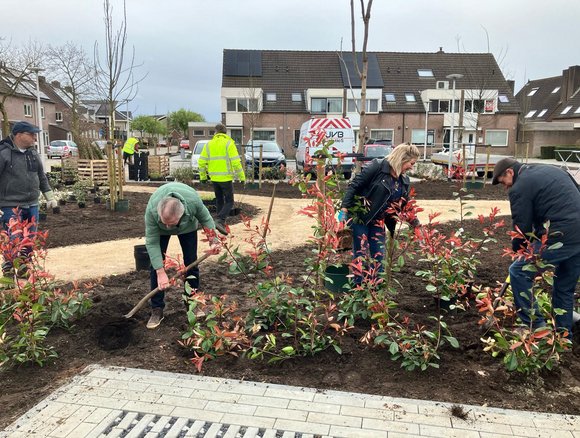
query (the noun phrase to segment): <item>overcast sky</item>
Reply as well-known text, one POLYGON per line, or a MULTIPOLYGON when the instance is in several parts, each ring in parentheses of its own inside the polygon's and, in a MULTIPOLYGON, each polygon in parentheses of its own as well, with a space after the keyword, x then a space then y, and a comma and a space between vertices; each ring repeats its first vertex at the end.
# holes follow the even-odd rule
MULTIPOLYGON (((201 113, 209 122, 220 119, 220 93, 223 49, 333 50, 350 50, 350 1, 345 0, 127 0, 128 26, 128 44, 135 47, 137 61, 144 65, 139 69, 148 76, 140 85, 138 95, 128 108, 136 114, 163 114, 183 107, 201 113)), ((489 50, 496 56, 506 78, 516 80, 516 91, 522 87, 526 80, 559 75, 568 66, 580 63, 580 0, 485 0, 373 0, 368 51, 436 52, 441 46, 445 52, 488 52, 485 28, 490 38, 489 50)), ((104 32, 102 0, 0 0, 1 15, 0 36, 20 45, 30 39, 49 44, 58 45, 71 41, 83 46, 92 58, 94 41, 98 40, 102 46, 104 32)), ((118 24, 122 5, 122 0, 111 0, 118 24)), ((357 22, 358 32, 362 29, 360 18, 357 22)))

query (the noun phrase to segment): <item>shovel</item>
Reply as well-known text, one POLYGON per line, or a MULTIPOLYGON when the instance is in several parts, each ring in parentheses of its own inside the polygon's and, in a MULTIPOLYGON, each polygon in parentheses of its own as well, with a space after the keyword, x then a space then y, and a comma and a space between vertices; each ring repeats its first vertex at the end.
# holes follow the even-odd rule
MULTIPOLYGON (((138 310, 145 305, 150 298, 160 291, 159 286, 145 295, 135 306, 131 311, 123 316, 128 319, 135 315, 138 310)), ((186 272, 208 258, 213 253, 207 252, 200 257, 189 265, 185 267, 184 272, 186 272)), ((181 274, 177 274, 172 277, 172 280, 176 278, 181 274)))

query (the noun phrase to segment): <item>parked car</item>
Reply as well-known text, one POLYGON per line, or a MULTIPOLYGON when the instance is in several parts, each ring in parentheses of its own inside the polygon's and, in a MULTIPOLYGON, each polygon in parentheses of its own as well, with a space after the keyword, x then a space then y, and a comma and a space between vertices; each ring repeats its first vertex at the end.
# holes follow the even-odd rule
POLYGON ((106 150, 107 140, 94 140, 92 143, 92 145, 97 147, 104 153, 106 153, 106 150))
POLYGON ((188 139, 184 139, 180 141, 180 148, 184 149, 188 149, 190 148, 190 144, 188 139))
POLYGON ((286 158, 282 149, 275 141, 261 141, 255 140, 245 146, 245 152, 246 168, 248 172, 254 171, 254 175, 258 175, 259 170, 260 158, 262 159, 262 168, 274 167, 279 168, 282 166, 286 167, 286 158))
POLYGON ((68 140, 55 140, 50 142, 50 144, 46 146, 46 155, 50 160, 50 158, 59 157, 78 156, 78 147, 76 143, 72 141, 68 140))
POLYGON ((158 141, 158 146, 161 147, 166 147, 167 145, 167 141, 166 139, 162 139, 158 141))
POLYGON ((191 166, 194 172, 196 177, 199 177, 199 159, 204 146, 210 141, 208 140, 201 140, 197 141, 192 151, 191 158, 191 166))

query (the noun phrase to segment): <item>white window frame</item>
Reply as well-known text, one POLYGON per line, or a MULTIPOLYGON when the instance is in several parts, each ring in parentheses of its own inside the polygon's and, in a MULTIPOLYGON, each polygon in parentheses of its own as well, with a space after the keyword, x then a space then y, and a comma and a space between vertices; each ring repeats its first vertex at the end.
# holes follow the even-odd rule
POLYGON ((434 75, 432 69, 426 68, 422 68, 424 69, 417 69, 417 73, 419 77, 434 77, 434 75))
POLYGON ((502 103, 509 103, 509 97, 507 95, 503 94, 499 94, 498 97, 499 102, 502 103))
POLYGON ((415 103, 416 101, 416 97, 414 92, 406 92, 404 93, 405 97, 405 101, 408 103, 415 103))
POLYGON ((310 102, 310 112, 318 114, 341 114, 343 107, 343 99, 340 97, 320 97, 312 96, 310 102), (311 108, 313 108, 312 103, 315 100, 320 101, 324 101, 324 111, 315 111, 311 108), (340 103, 340 109, 337 111, 330 111, 330 107, 331 101, 335 103, 340 103))
POLYGON ((535 87, 533 88, 528 92, 527 96, 530 97, 534 95, 539 89, 539 87, 535 87))
POLYGON ((486 140, 486 144, 491 144, 492 147, 507 147, 509 142, 509 130, 495 129, 489 129, 485 131, 486 140), (501 144, 494 144, 489 141, 488 136, 491 134, 498 134, 501 133, 505 133, 505 142, 501 144))
POLYGON ((50 143, 49 134, 47 131, 43 131, 42 133, 44 140, 44 144, 47 145, 50 143))
POLYGON ((546 114, 547 110, 548 109, 542 109, 540 113, 538 113, 537 117, 540 118, 538 117, 542 117, 546 114))
POLYGON ((253 140, 268 141, 276 141, 276 128, 254 128, 253 133, 253 140), (256 137, 256 133, 260 133, 262 132, 266 132, 273 133, 274 135, 274 139, 268 138, 269 139, 254 138, 256 137))
POLYGON ((571 110, 572 106, 573 105, 569 105, 567 106, 563 109, 561 113, 562 115, 566 114, 571 110))
POLYGON ((396 97, 395 93, 389 92, 390 93, 385 93, 384 96, 386 102, 391 104, 396 103, 396 97))
POLYGON ((27 117, 32 117, 32 104, 29 104, 25 103, 24 106, 24 116, 27 117))
POLYGON ((580 105, 575 111, 574 113, 576 114, 580 114, 580 105))
POLYGON ((63 122, 63 113, 61 112, 55 112, 55 121, 58 122, 63 122))
POLYGON ((42 105, 40 108, 41 112, 41 118, 44 119, 45 119, 45 109, 42 105))
POLYGON ((371 129, 370 132, 370 137, 374 140, 389 140, 393 143, 394 135, 394 129, 371 129), (382 135, 385 134, 387 135, 382 135), (390 138, 389 136, 390 133, 390 138))
POLYGON ((530 118, 534 116, 536 112, 536 110, 530 110, 525 116, 525 118, 530 118))
MULTIPOLYGON (((369 99, 367 98, 365 102, 366 109, 365 110, 366 113, 379 113, 379 104, 378 99, 369 99), (375 104, 375 109, 371 111, 371 104, 375 104)), ((360 108, 361 99, 347 99, 347 113, 357 113, 357 107, 360 108)))
POLYGON ((558 92, 561 88, 560 86, 556 86, 551 93, 552 94, 554 94, 558 92))
POLYGON ((292 102, 302 102, 302 94, 300 93, 292 93, 292 102))
POLYGON ((205 130, 201 129, 194 129, 192 133, 192 136, 205 136, 205 130))
POLYGON ((266 101, 269 102, 276 102, 277 98, 276 93, 266 93, 266 101))
POLYGON ((449 81, 437 81, 436 86, 437 89, 448 89, 449 87, 449 81))

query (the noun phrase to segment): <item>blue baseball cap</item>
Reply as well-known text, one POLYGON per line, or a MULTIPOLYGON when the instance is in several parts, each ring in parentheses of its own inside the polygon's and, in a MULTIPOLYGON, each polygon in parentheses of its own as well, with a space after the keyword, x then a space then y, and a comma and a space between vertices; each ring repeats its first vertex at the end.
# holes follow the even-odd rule
POLYGON ((36 126, 28 122, 24 121, 20 121, 20 122, 15 123, 13 127, 12 128, 12 134, 15 135, 19 133, 32 133, 36 134, 42 131, 36 126))

